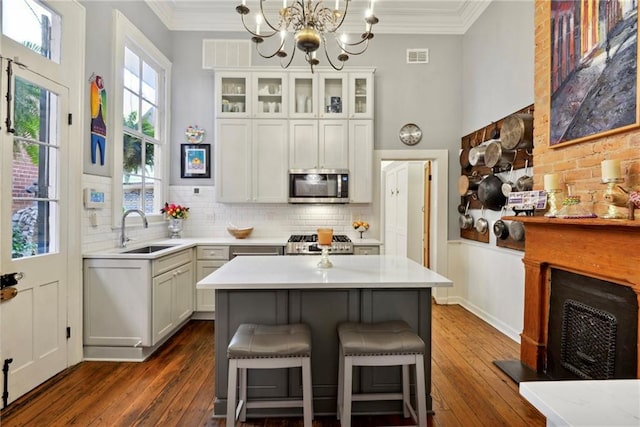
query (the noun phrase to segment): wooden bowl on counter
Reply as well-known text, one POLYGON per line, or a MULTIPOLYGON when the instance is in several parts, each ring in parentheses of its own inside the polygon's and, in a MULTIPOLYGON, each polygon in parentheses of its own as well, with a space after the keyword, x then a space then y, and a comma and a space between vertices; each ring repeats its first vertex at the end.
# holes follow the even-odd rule
POLYGON ((253 227, 239 228, 229 228, 228 226, 227 230, 229 233, 237 239, 243 239, 249 236, 253 230, 253 227))

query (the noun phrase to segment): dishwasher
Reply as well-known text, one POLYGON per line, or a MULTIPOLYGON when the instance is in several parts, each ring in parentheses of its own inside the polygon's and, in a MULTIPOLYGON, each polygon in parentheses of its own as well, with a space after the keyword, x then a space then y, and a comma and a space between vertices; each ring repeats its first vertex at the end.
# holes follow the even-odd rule
POLYGON ((231 246, 229 259, 233 259, 237 256, 278 256, 284 254, 284 246, 260 246, 246 245, 244 246, 231 246))

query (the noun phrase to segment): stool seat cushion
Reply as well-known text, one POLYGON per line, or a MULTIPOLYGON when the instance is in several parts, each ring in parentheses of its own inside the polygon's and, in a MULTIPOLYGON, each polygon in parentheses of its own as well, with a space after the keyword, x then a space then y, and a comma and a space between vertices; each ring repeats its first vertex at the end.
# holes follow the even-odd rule
POLYGON ((241 324, 232 338, 227 350, 227 354, 230 359, 236 358, 281 357, 310 356, 311 350, 311 335, 309 327, 305 324, 270 325, 250 324, 241 324))
POLYGON ((338 333, 340 342, 345 356, 366 355, 411 354, 424 354, 425 350, 425 343, 411 328, 406 322, 399 320, 388 321, 375 323, 361 323, 349 322, 343 323, 338 326, 338 333))

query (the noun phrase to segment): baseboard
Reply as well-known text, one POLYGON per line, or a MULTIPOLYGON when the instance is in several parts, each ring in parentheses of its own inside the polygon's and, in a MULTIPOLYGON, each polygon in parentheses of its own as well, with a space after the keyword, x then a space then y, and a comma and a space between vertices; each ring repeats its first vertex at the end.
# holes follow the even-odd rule
POLYGON ((520 344, 520 335, 521 331, 514 330, 509 326, 468 301, 460 297, 455 296, 453 297, 448 297, 446 304, 456 304, 460 305, 467 310, 499 331, 519 344, 520 344))
POLYGON ((184 326, 191 318, 187 319, 155 345, 147 347, 128 347, 106 346, 83 346, 83 361, 106 361, 129 362, 143 362, 184 326))

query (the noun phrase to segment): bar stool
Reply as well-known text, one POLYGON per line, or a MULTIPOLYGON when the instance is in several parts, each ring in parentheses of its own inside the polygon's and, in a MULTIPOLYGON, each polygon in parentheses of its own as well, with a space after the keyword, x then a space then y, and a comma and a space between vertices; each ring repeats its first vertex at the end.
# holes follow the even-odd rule
POLYGON ((341 427, 351 427, 351 421, 352 401, 403 400, 403 414, 405 418, 411 416, 418 426, 427 426, 426 396, 424 366, 425 343, 410 327, 406 322, 398 320, 376 323, 358 323, 350 322, 339 324, 338 329, 340 354, 339 359, 338 395, 337 404, 337 417, 341 422, 341 427), (354 366, 397 366, 402 365, 402 393, 365 393, 353 394, 352 389, 352 372, 354 366), (416 401, 418 409, 417 415, 410 401, 409 369, 410 365, 415 365, 416 379, 416 401))
POLYGON ((309 327, 305 324, 277 325, 241 324, 232 338, 227 350, 227 354, 229 361, 226 426, 234 426, 237 418, 245 422, 247 408, 303 407, 304 427, 312 427, 313 412, 310 357, 311 353, 311 335, 309 327), (286 368, 291 367, 302 367, 303 400, 263 400, 247 402, 247 369, 263 369, 286 368), (239 401, 236 408, 236 390, 238 379, 240 384, 239 401))

